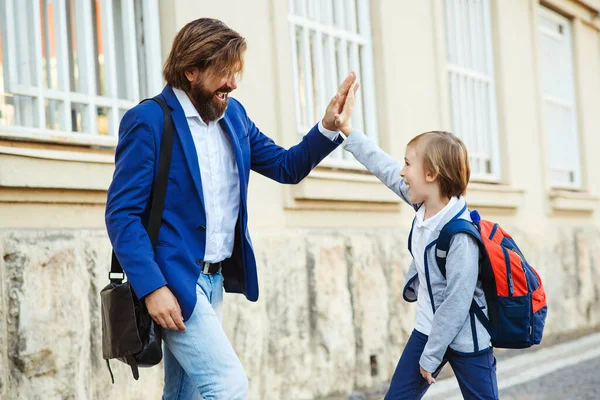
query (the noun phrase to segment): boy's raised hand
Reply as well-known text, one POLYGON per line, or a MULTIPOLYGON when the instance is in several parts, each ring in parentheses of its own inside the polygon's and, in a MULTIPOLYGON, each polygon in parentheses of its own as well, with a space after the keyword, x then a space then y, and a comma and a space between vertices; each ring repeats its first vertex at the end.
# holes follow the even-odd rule
POLYGON ((338 130, 335 123, 336 116, 343 112, 343 108, 345 104, 347 96, 352 86, 356 80, 356 73, 352 70, 342 83, 327 107, 322 122, 324 128, 333 131, 338 130))
POLYGON ((342 132, 347 137, 352 131, 352 115, 355 103, 356 97, 356 93, 359 87, 359 82, 354 82, 350 88, 346 97, 346 101, 343 105, 342 113, 336 114, 334 120, 336 129, 342 132))

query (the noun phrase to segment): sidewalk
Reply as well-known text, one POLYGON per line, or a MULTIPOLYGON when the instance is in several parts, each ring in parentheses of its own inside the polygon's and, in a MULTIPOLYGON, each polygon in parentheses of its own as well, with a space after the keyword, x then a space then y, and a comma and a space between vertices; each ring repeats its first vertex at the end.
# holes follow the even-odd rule
MULTIPOLYGON (((497 373, 499 391, 537 379, 560 369, 578 364, 595 358, 600 357, 600 333, 594 333, 575 340, 516 356, 498 360, 497 373)), ((424 399, 431 400, 458 400, 462 398, 456 379, 452 377, 447 379, 440 380, 431 387, 424 399)))

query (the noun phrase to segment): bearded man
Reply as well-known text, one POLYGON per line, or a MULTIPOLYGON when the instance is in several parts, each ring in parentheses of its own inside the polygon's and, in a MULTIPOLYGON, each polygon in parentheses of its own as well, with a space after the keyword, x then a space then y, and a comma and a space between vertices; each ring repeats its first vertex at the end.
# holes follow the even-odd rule
POLYGON ((229 93, 237 88, 237 79, 244 66, 245 39, 218 19, 203 18, 188 23, 176 36, 162 74, 167 84, 159 97, 170 107, 175 130, 167 189, 158 243, 153 247, 146 231, 152 191, 157 173, 164 119, 161 107, 154 101, 143 102, 126 113, 120 124, 114 176, 108 192, 105 223, 116 255, 138 297, 144 301, 152 318, 163 327, 164 355, 164 399, 188 399, 202 396, 207 400, 221 399, 242 400, 248 397, 248 378, 223 329, 221 307, 224 291, 244 294, 249 301, 256 301, 259 295, 255 257, 248 229, 247 195, 250 169, 281 183, 294 184, 299 182, 324 158, 343 141, 336 128, 342 118, 350 118, 351 112, 342 112, 348 90, 357 90, 355 73, 350 73, 328 105, 324 116, 303 138, 300 143, 286 150, 276 144, 256 127, 239 101, 229 97, 229 93))

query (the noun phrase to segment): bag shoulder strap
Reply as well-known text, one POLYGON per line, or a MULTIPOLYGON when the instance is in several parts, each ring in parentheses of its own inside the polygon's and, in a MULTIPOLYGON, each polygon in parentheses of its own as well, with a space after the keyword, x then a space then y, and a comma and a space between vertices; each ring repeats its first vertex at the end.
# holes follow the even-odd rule
POLYGON ((173 140, 174 132, 174 125, 171 116, 171 111, 169 107, 162 98, 156 97, 151 100, 155 101, 161 106, 164 116, 164 122, 163 133, 161 143, 158 171, 155 183, 149 221, 147 230, 153 247, 156 245, 161 224, 165 198, 172 155, 173 140))
MULTIPOLYGON (((146 101, 155 101, 161 106, 164 117, 164 123, 160 151, 158 170, 152 195, 152 202, 147 230, 153 249, 157 242, 161 223, 168 180, 168 176, 171 162, 174 133, 175 129, 171 114, 171 109, 162 98, 158 97, 143 100, 140 104, 146 101)), ((110 281, 114 283, 122 283, 125 276, 122 268, 113 249, 111 264, 111 270, 109 274, 110 281)))

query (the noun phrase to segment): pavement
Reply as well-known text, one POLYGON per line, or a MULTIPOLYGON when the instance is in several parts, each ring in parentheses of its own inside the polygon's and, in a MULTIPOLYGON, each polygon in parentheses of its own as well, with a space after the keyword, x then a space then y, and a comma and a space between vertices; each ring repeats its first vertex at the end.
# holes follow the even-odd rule
MULTIPOLYGON (((600 399, 600 377, 598 373, 600 366, 600 333, 595 333, 573 341, 560 344, 515 356, 497 360, 497 376, 500 399, 507 400, 542 399, 546 400, 593 399, 600 399)), ((431 387, 424 399, 433 400, 447 400, 462 399, 456 378, 452 377, 447 379, 440 380, 431 387)))
POLYGON ((551 399, 564 399, 595 400, 600 399, 600 377, 597 371, 600 370, 600 358, 597 357, 587 361, 560 369, 552 373, 526 383, 508 388, 500 392, 500 399, 519 400, 530 399, 534 400, 551 399))
MULTIPOLYGON (((600 333, 593 333, 574 340, 549 346, 522 350, 511 350, 497 353, 497 375, 500 400, 600 400, 600 333)), ((442 374, 449 377, 440 379, 431 387, 423 399, 430 400, 458 400, 462 398, 458 384, 451 372, 451 368, 447 364, 442 374)), ((379 400, 383 398, 386 387, 369 393, 354 394, 347 400, 379 400)))

